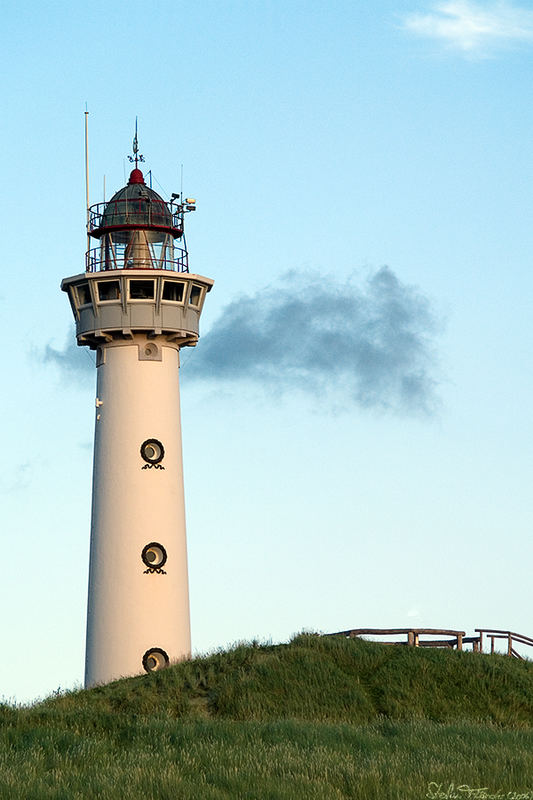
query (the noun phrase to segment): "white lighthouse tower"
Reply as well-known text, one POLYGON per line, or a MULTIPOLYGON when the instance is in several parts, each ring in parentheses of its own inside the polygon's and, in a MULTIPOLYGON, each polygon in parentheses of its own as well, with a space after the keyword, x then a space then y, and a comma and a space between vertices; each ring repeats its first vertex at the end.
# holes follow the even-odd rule
POLYGON ((107 202, 90 207, 88 232, 98 246, 87 251, 85 272, 62 280, 61 289, 68 293, 75 319, 77 343, 96 351, 97 384, 85 682, 87 687, 148 671, 158 670, 190 654, 190 628, 179 388, 180 348, 197 344, 200 317, 206 294, 213 285, 213 280, 189 272, 183 222, 185 213, 195 210, 195 201, 174 194, 168 203, 147 185, 138 166, 137 137, 133 147, 135 166, 126 185, 107 202))

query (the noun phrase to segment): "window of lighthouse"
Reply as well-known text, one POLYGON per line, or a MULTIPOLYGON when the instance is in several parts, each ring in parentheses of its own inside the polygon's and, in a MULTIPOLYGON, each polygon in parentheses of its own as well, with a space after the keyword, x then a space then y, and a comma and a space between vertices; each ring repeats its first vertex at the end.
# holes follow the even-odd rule
POLYGON ((101 302, 111 301, 120 299, 120 282, 117 280, 109 280, 105 281, 98 281, 98 295, 101 302))
POLYGON ((142 660, 143 668, 148 672, 158 671, 168 666, 169 662, 168 654, 162 648, 151 648, 145 652, 142 660))
POLYGON ((165 452, 162 443, 156 439, 147 439, 142 444, 140 450, 142 458, 150 465, 156 465, 162 461, 165 452))
POLYGON ((202 293, 202 287, 192 283, 189 300, 189 304, 193 306, 199 306, 201 301, 202 293))
POLYGON ((131 279, 129 282, 129 295, 131 300, 150 300, 154 299, 154 280, 139 280, 131 279))
POLYGON ((167 301, 178 302, 183 302, 184 292, 184 282, 171 281, 165 280, 163 284, 163 290, 162 299, 167 301))
POLYGON ((165 574, 162 568, 165 564, 167 560, 167 554, 164 546, 157 542, 151 542, 144 547, 141 554, 141 560, 148 569, 144 573, 152 573, 156 572, 165 574))
POLYGON ((92 302, 90 290, 88 282, 84 282, 76 285, 77 303, 78 307, 90 304, 92 302))

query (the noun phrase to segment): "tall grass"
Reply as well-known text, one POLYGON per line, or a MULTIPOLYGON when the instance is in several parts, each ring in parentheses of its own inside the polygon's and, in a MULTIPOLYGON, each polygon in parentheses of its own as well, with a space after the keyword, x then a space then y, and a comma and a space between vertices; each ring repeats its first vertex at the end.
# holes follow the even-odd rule
POLYGON ((284 646, 243 646, 177 665, 162 672, 126 680, 92 690, 67 693, 27 708, 0 706, 0 798, 66 798, 131 799, 275 798, 281 800, 328 800, 332 798, 415 798, 457 792, 459 786, 533 795, 533 664, 496 656, 399 647, 305 635, 284 646))

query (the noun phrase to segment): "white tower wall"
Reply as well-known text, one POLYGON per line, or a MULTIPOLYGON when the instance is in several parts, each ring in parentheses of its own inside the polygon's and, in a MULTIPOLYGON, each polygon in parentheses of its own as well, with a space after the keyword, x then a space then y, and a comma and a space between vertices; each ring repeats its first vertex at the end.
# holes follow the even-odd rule
POLYGON ((61 287, 68 295, 75 321, 78 346, 87 346, 97 353, 97 384, 85 684, 89 687, 124 677, 157 670, 190 655, 190 627, 179 392, 179 348, 197 345, 199 322, 205 298, 214 283, 210 278, 188 272, 188 256, 183 233, 184 214, 195 209, 195 200, 174 195, 168 204, 145 183, 134 145, 134 166, 128 184, 105 203, 88 209, 88 234, 100 244, 86 253, 86 272, 63 279, 61 287))
POLYGON ((97 403, 96 412, 86 664, 86 685, 91 686, 141 672, 143 655, 152 648, 162 648, 172 661, 188 657, 190 652, 189 604, 179 394, 179 349, 161 337, 151 338, 137 334, 132 341, 111 343, 101 346, 97 371, 97 403), (164 546, 168 558, 163 567, 164 573, 148 572, 141 558, 142 549, 152 541, 164 546), (149 464, 141 457, 140 446, 148 439, 158 439, 164 446, 164 457, 158 466, 149 464), (148 361, 145 351, 150 350, 148 361))

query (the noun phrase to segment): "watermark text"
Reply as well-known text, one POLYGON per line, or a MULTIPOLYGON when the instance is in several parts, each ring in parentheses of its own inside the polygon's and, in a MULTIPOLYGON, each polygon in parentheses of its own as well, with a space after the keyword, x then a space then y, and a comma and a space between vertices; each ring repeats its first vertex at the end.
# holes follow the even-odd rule
POLYGON ((519 791, 498 789, 494 790, 487 787, 472 787, 465 784, 457 785, 453 783, 446 784, 444 783, 430 782, 425 797, 429 800, 463 800, 468 797, 471 800, 533 800, 533 789, 519 791))

